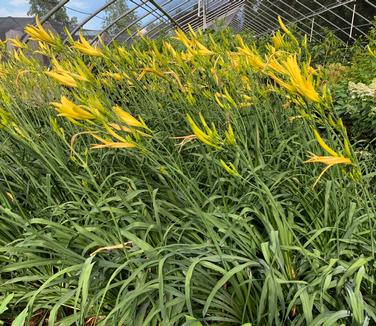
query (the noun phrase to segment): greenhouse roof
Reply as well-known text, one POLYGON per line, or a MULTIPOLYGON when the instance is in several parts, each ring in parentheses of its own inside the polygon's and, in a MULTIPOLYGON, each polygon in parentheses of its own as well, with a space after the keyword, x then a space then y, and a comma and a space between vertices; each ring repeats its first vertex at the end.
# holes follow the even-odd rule
MULTIPOLYGON (((178 28, 187 31, 191 27, 196 30, 216 29, 220 27, 231 27, 235 32, 246 31, 252 32, 256 37, 271 33, 279 28, 277 16, 282 18, 284 22, 295 25, 296 30, 309 35, 310 40, 320 40, 325 30, 331 30, 335 36, 345 41, 351 40, 366 34, 376 15, 376 0, 126 0, 125 12, 117 12, 108 19, 106 13, 123 0, 107 0, 103 2, 93 1, 90 8, 83 9, 79 12, 85 16, 71 30, 72 35, 83 29, 96 20, 101 27, 97 32, 96 36, 109 35, 107 43, 115 41, 131 41, 142 34, 152 38, 168 35, 178 28)), ((55 14, 60 10, 75 10, 70 6, 71 0, 61 0, 49 13, 41 18, 42 22, 53 19, 55 14)))

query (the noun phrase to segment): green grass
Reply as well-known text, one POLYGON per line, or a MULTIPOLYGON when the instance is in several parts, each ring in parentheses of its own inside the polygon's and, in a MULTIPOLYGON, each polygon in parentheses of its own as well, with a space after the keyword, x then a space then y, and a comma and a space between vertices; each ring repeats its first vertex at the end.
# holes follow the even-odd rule
MULTIPOLYGON (((94 95, 106 104, 117 101, 135 115, 140 115, 154 132, 152 140, 142 140, 142 150, 88 149, 93 139, 85 134, 77 136, 73 149, 70 143, 72 136, 82 132, 82 125, 75 125, 57 116, 49 103, 58 99, 61 93, 74 94, 50 82, 36 62, 34 77, 26 76, 18 85, 11 81, 20 69, 14 61, 12 71, 0 86, 10 101, 2 97, 1 104, 27 136, 23 137, 7 125, 0 130, 0 294, 0 320, 5 324, 21 325, 35 323, 50 325, 197 325, 197 321, 204 325, 363 325, 376 323, 374 246, 375 195, 371 190, 374 169, 370 162, 360 160, 363 177, 356 182, 339 167, 332 168, 324 175, 316 187, 312 187, 322 167, 303 163, 309 151, 319 153, 320 149, 307 122, 300 119, 289 121, 295 109, 283 109, 286 97, 265 90, 265 80, 250 73, 254 106, 234 111, 230 117, 238 145, 220 150, 213 149, 195 140, 180 147, 172 137, 192 134, 184 115, 189 112, 197 119, 197 112, 204 112, 206 120, 215 123, 221 134, 228 114, 198 92, 195 104, 189 104, 173 83, 151 75, 146 81, 133 79, 134 87, 112 86, 110 91, 93 83, 86 86, 84 96, 94 95), (219 163, 220 159, 234 163, 240 176, 235 177, 227 173, 219 163), (50 123, 55 118, 66 136, 59 135, 50 123), (91 255, 97 248, 118 246, 101 252, 91 255), (35 94, 30 91, 36 86, 45 91, 35 94), (162 95, 159 90, 170 85, 171 89, 162 95)), ((209 83, 211 75, 204 77, 194 70, 187 80, 193 83, 209 83)), ((235 72, 228 80, 231 94, 237 97, 237 86, 229 84, 237 79, 235 72)), ((336 137, 328 137, 331 147, 338 146, 336 137)), ((96 69, 108 70, 110 66, 97 63, 96 69)), ((214 94, 216 87, 210 84, 210 92, 214 94)))

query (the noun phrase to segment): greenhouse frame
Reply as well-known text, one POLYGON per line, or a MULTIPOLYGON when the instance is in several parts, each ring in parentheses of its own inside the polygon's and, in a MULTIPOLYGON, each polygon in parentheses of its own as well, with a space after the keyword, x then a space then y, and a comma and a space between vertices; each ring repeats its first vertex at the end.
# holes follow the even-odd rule
MULTIPOLYGON (((187 32, 189 28, 205 30, 214 26, 219 20, 237 32, 246 31, 254 33, 256 38, 271 33, 279 28, 277 21, 278 15, 287 23, 295 24, 298 30, 309 35, 311 40, 318 40, 322 35, 323 26, 334 32, 337 37, 343 40, 354 40, 356 36, 365 35, 368 29, 372 24, 372 18, 376 11, 376 4, 371 0, 333 0, 329 1, 317 0, 308 1, 300 0, 291 1, 281 0, 164 0, 129 0, 130 7, 128 11, 123 13, 98 32, 97 37, 102 35, 123 18, 133 13, 139 13, 131 23, 111 38, 110 43, 115 41, 132 27, 137 25, 140 30, 144 30, 144 36, 152 38, 162 34, 167 35, 177 28, 187 32), (362 9, 362 13, 358 10, 360 5, 362 9)), ((102 19, 101 14, 118 0, 110 0, 92 12, 82 12, 87 16, 69 32, 73 35, 91 21, 97 19, 102 19)), ((42 22, 48 21, 53 15, 64 8, 72 10, 69 6, 70 0, 62 0, 54 8, 41 19, 42 22)), ((128 36, 127 41, 137 37, 137 33, 135 31, 132 35, 128 36)))

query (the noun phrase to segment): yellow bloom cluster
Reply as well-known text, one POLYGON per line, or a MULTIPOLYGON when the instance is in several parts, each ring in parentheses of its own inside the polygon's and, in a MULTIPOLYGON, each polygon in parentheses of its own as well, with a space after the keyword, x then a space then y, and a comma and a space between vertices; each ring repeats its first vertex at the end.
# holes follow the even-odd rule
MULTIPOLYGON (((143 39, 146 44, 146 50, 136 46, 129 48, 117 47, 113 50, 107 47, 100 40, 101 47, 94 46, 80 34, 78 42, 70 38, 70 46, 59 47, 62 42, 57 36, 45 30, 37 18, 36 26, 28 26, 25 31, 29 34, 30 38, 39 42, 39 52, 50 58, 52 68, 44 74, 64 86, 59 102, 52 103, 59 115, 81 127, 101 143, 93 145, 93 148, 128 148, 141 147, 141 138, 154 136, 141 117, 136 117, 131 113, 132 107, 124 109, 113 102, 111 97, 120 97, 123 103, 128 103, 132 97, 133 89, 151 96, 168 95, 172 101, 189 108, 189 113, 185 112, 186 122, 193 134, 186 136, 171 137, 175 139, 184 139, 182 145, 195 139, 219 152, 238 146, 236 119, 236 115, 252 108, 257 100, 253 93, 258 92, 266 96, 272 91, 287 97, 286 107, 294 107, 312 128, 317 142, 330 156, 312 156, 306 163, 322 163, 327 165, 317 181, 327 169, 337 164, 354 165, 351 150, 334 151, 325 143, 316 130, 316 124, 320 122, 317 113, 325 118, 325 110, 330 110, 331 101, 329 91, 320 81, 320 72, 311 67, 309 55, 301 55, 306 47, 306 38, 301 45, 279 17, 280 29, 271 38, 271 42, 262 49, 256 47, 255 43, 247 42, 240 36, 235 37, 231 47, 218 44, 211 35, 205 35, 192 29, 187 33, 177 30, 174 39, 184 46, 184 50, 175 46, 172 41, 164 40, 159 47, 154 42, 143 39), (207 108, 198 110, 196 106, 198 97, 207 99, 207 108), (213 114, 217 115, 216 123, 207 122, 213 114), (266 83, 253 83, 260 75, 266 83), (106 96, 96 96, 103 91, 106 96), (59 59, 55 58, 59 48, 59 59)), ((24 63, 28 60, 22 49, 28 47, 16 38, 10 42, 19 49, 14 53, 14 58, 24 63)), ((239 175, 233 164, 228 161, 219 160, 219 165, 234 177, 239 175)), ((343 143, 348 145, 348 139, 343 127, 334 126, 344 139, 343 143)), ((157 109, 163 113, 163 105, 157 109)), ((371 55, 375 52, 369 48, 371 55)))
POLYGON ((36 25, 38 26, 34 26, 30 25, 25 28, 25 32, 30 36, 30 39, 37 41, 45 42, 52 45, 56 45, 58 42, 58 37, 51 32, 48 32, 45 30, 40 22, 38 17, 36 17, 36 25))

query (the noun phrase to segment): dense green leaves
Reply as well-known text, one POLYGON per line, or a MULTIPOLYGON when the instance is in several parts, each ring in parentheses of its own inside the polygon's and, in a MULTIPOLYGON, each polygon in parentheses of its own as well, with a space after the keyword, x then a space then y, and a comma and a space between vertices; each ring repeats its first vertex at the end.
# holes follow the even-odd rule
MULTIPOLYGON (((103 58, 87 59, 97 69, 95 82, 86 84, 82 94, 50 83, 37 61, 32 68, 36 78, 19 78, 19 85, 14 82, 23 65, 16 61, 7 66, 9 75, 1 79, 1 104, 24 134, 2 122, 0 165, 0 318, 5 324, 90 325, 298 325, 363 325, 376 323, 375 280, 375 196, 371 183, 375 168, 360 161, 363 177, 357 181, 339 168, 333 168, 312 188, 321 167, 303 164, 308 152, 320 150, 306 121, 296 118, 294 106, 286 106, 286 93, 276 90, 271 83, 249 71, 249 94, 254 102, 245 108, 232 108, 231 115, 203 93, 194 94, 195 101, 190 102, 171 79, 150 75, 142 79, 134 78, 131 64, 116 56, 119 49, 109 50, 117 60, 105 62, 103 58), (151 137, 142 142, 142 150, 104 149, 95 151, 89 149, 92 138, 82 133, 81 122, 75 124, 58 117, 49 104, 62 94, 99 98, 104 105, 120 105, 144 120, 153 132, 151 137), (181 143, 182 138, 193 133, 185 119, 186 112, 197 118, 199 112, 204 112, 206 121, 217 126, 218 132, 223 134, 231 118, 237 145, 220 150, 208 147, 192 137, 181 143), (102 85, 100 74, 110 67, 122 69, 130 74, 132 84, 108 82, 102 85), (232 162, 239 175, 229 174, 220 163, 220 159, 232 162), (29 94, 37 86, 42 92, 29 94)), ((211 75, 197 68, 217 61, 200 57, 195 70, 188 68, 183 81, 205 86, 210 95, 219 90, 211 75)), ((236 99, 240 88, 236 73, 224 65, 226 72, 222 78, 232 96, 236 99)), ((129 60, 163 45, 146 41, 130 50, 129 60)), ((218 48, 234 49, 237 43, 224 32, 216 36, 218 48)), ((328 144, 334 148, 339 140, 328 136, 328 144)), ((76 58, 68 51, 60 56, 76 58)), ((210 41, 203 35, 202 43, 210 41)))

